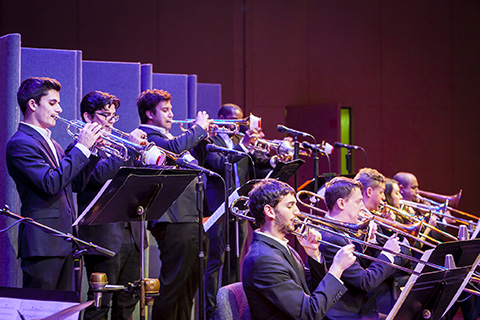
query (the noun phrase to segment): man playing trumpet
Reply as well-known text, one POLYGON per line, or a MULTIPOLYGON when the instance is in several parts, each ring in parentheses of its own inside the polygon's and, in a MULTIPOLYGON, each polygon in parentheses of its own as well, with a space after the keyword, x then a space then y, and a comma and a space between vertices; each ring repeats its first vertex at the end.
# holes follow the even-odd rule
MULTIPOLYGON (((65 233, 74 234, 72 224, 76 217, 76 213, 72 190, 80 192, 99 158, 91 157, 90 149, 101 135, 101 126, 95 123, 87 124, 79 132, 75 147, 66 155, 60 145, 51 138, 49 128, 55 126, 57 117, 62 111, 59 92, 62 86, 56 79, 34 77, 23 80, 17 93, 18 103, 23 114, 23 122, 7 144, 6 159, 9 173, 15 182, 22 204, 21 211, 22 215, 65 233)), ((19 254, 23 276, 23 287, 56 290, 72 290, 73 263, 72 244, 59 237, 55 237, 29 224, 19 226, 19 254)))
POLYGON ((322 319, 329 309, 344 295, 346 288, 340 280, 343 271, 355 262, 353 254, 354 245, 347 245, 339 250, 333 259, 329 272, 325 274, 326 269, 323 264, 323 260, 318 249, 321 236, 318 232, 311 230, 307 237, 300 237, 299 241, 307 253, 310 270, 306 269, 299 255, 288 243, 285 236, 294 232, 294 221, 299 211, 296 204, 295 192, 288 184, 272 179, 265 179, 255 185, 249 195, 249 209, 259 227, 254 233, 252 243, 246 256, 243 267, 243 285, 248 301, 251 314, 253 319, 322 319))
MULTIPOLYGON (((84 240, 89 241, 115 252, 116 254, 112 259, 99 255, 89 254, 84 257, 88 280, 93 272, 101 272, 106 274, 110 284, 121 285, 127 285, 140 279, 141 253, 141 229, 144 225, 140 222, 115 223, 79 226, 79 236, 84 240)), ((110 133, 113 126, 119 118, 116 112, 120 105, 120 100, 115 96, 105 92, 97 91, 92 91, 83 98, 80 106, 82 118, 86 123, 96 123, 100 125, 105 133, 110 133)), ((113 156, 107 156, 104 152, 98 151, 101 160, 97 164, 89 180, 85 190, 77 195, 79 213, 83 211, 95 197, 107 180, 112 179, 123 166, 129 167, 142 165, 134 160, 139 154, 131 154, 129 160, 123 160, 113 156)), ((97 309, 93 306, 86 309, 83 320, 98 319, 107 319, 111 302, 112 306, 112 319, 129 319, 139 298, 129 293, 120 292, 115 294, 109 293, 103 295, 101 307, 97 309)), ((128 136, 129 141, 138 145, 147 144, 146 133, 136 128, 128 136)), ((88 291, 88 299, 93 301, 93 292, 88 291)), ((99 143, 107 143, 103 141, 99 143)))

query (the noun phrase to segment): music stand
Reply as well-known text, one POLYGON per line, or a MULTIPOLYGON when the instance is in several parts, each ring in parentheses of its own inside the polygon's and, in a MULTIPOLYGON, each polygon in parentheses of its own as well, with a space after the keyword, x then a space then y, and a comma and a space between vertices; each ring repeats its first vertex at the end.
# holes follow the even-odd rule
POLYGON ((293 161, 283 162, 278 162, 274 169, 268 174, 266 178, 271 178, 279 180, 283 182, 287 182, 297 171, 299 168, 305 161, 301 159, 291 160, 293 161))
POLYGON ((444 265, 446 255, 452 255, 458 267, 442 271, 430 271, 434 268, 422 264, 418 264, 415 270, 425 272, 419 276, 412 275, 406 285, 405 288, 387 318, 387 320, 420 319, 441 319, 458 298, 465 288, 480 260, 479 240, 459 241, 441 244, 434 249, 426 251, 422 259, 438 265, 444 265))
MULTIPOLYGON (((117 222, 146 221, 154 221, 159 219, 201 171, 195 170, 183 170, 148 168, 138 168, 122 167, 113 179, 106 183, 100 192, 77 220, 74 224, 91 225, 117 222)), ((144 249, 145 229, 142 225, 141 234, 141 248, 140 311, 140 318, 145 320, 145 294, 144 271, 144 249)))

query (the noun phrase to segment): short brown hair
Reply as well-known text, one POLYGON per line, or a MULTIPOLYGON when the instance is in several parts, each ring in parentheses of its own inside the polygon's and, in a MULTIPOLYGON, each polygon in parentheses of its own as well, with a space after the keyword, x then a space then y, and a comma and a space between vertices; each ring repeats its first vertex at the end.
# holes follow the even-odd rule
POLYGON ((360 182, 349 178, 343 177, 336 177, 326 184, 325 195, 325 202, 329 211, 332 210, 337 200, 340 198, 347 200, 350 198, 353 189, 357 188, 361 191, 363 191, 363 187, 360 182))

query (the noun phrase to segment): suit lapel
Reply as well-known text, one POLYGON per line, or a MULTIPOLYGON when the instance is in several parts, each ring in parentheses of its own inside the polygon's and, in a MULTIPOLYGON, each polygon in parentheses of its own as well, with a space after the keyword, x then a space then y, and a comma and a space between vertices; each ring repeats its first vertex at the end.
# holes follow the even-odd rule
POLYGON ((295 271, 305 291, 309 293, 309 289, 306 281, 304 268, 300 261, 302 260, 295 251, 289 245, 289 249, 286 248, 278 242, 263 235, 262 234, 254 233, 254 239, 262 241, 272 246, 281 251, 285 258, 291 266, 295 271))
POLYGON ((55 168, 59 166, 58 165, 54 155, 51 149, 46 141, 41 135, 41 134, 34 129, 30 127, 27 125, 21 123, 19 127, 19 130, 21 130, 32 137, 34 139, 40 144, 45 151, 46 153, 47 158, 45 159, 51 166, 55 168))

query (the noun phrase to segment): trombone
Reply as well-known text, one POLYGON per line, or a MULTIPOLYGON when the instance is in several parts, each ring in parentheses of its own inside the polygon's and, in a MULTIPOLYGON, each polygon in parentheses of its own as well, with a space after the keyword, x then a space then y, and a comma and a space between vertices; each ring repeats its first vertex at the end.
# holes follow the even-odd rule
MULTIPOLYGON (((308 228, 312 228, 316 230, 330 233, 360 244, 368 246, 372 248, 386 252, 388 252, 393 255, 440 270, 446 270, 447 268, 421 260, 405 254, 396 252, 382 247, 336 231, 331 229, 338 229, 347 230, 351 228, 354 231, 363 230, 368 227, 368 223, 362 222, 358 224, 351 224, 317 216, 306 213, 300 212, 297 216, 306 220, 295 219, 295 223, 302 225, 308 228)), ((240 201, 244 201, 246 206, 248 202, 249 198, 245 196, 242 196, 231 202, 230 210, 235 216, 252 222, 256 222, 254 218, 248 215, 249 211, 248 209, 242 210, 237 207, 237 205, 240 201)), ((394 264, 365 254, 354 250, 355 255, 377 262, 388 265, 389 266, 412 274, 419 275, 420 273, 405 267, 394 264)), ((340 249, 342 246, 323 240, 319 240, 320 243, 340 249)), ((304 234, 297 232, 293 232, 294 235, 300 237, 304 237, 304 234)))
MULTIPOLYGON (((122 137, 128 138, 130 135, 115 128, 111 128, 113 132, 117 133, 120 137, 110 132, 102 131, 101 138, 107 142, 107 144, 94 144, 96 149, 104 152, 109 155, 120 159, 126 161, 130 159, 129 150, 131 150, 137 153, 141 156, 141 160, 143 164, 163 165, 167 156, 175 161, 179 158, 183 156, 185 152, 177 154, 156 146, 153 142, 145 145, 141 145, 133 143, 122 137)), ((67 124, 66 132, 76 140, 78 134, 74 133, 71 129, 71 127, 78 129, 83 129, 86 123, 79 120, 68 120, 56 115, 56 119, 67 124)))
MULTIPOLYGON (((372 212, 367 212, 367 216, 365 218, 373 221, 386 229, 390 229, 397 233, 415 241, 417 241, 427 246, 434 248, 434 245, 418 237, 419 232, 422 225, 423 224, 418 222, 413 224, 407 225, 399 223, 395 221, 390 220, 371 213, 372 212)), ((302 190, 297 192, 297 201, 303 205, 311 209, 322 213, 327 214, 328 212, 305 202, 301 197, 306 196, 310 199, 314 199, 315 203, 324 198, 314 193, 306 190, 302 190)), ((415 250, 410 246, 406 246, 410 249, 415 250)), ((381 236, 383 234, 377 233, 381 236)), ((405 246, 405 244, 400 244, 405 246)))
MULTIPOLYGON (((387 209, 394 212, 396 214, 400 216, 405 218, 411 222, 414 223, 418 221, 423 221, 423 226, 424 226, 441 234, 449 239, 453 241, 457 241, 459 239, 454 236, 446 232, 439 229, 432 225, 425 222, 423 218, 419 218, 407 212, 407 211, 396 208, 385 203, 381 203, 383 204, 380 204, 381 211, 387 209)), ((439 243, 441 242, 429 236, 424 234, 419 234, 422 236, 434 242, 439 243)), ((404 200, 399 200, 402 201, 404 200)))

